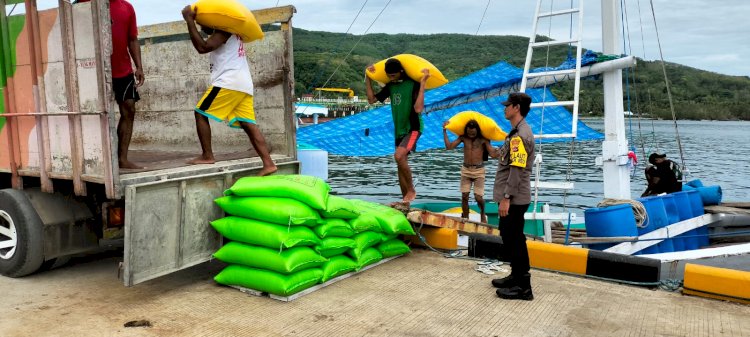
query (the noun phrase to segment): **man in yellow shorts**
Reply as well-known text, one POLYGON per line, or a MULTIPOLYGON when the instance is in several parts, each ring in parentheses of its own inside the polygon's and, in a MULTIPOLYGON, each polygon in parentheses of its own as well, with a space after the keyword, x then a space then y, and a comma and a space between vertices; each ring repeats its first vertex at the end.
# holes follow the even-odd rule
POLYGON ((248 136, 252 145, 262 160, 263 166, 258 175, 262 176, 274 173, 277 169, 271 158, 264 138, 256 124, 253 103, 253 84, 243 44, 239 36, 218 30, 204 29, 211 36, 205 41, 198 31, 195 22, 195 13, 188 5, 181 11, 187 25, 192 44, 200 54, 210 53, 211 73, 211 85, 195 107, 196 126, 202 150, 202 155, 187 162, 191 164, 214 164, 215 160, 211 146, 211 131, 208 118, 222 122, 227 121, 230 127, 242 128, 248 136))

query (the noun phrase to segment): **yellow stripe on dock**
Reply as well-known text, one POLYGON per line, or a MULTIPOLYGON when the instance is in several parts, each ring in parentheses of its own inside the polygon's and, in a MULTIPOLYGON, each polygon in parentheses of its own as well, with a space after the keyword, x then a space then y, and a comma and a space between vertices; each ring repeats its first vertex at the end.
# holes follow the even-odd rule
POLYGON ((588 249, 566 246, 538 241, 527 241, 530 263, 532 267, 585 275, 587 271, 588 249))
POLYGON ((750 304, 750 272, 693 264, 685 264, 683 293, 685 294, 750 304))

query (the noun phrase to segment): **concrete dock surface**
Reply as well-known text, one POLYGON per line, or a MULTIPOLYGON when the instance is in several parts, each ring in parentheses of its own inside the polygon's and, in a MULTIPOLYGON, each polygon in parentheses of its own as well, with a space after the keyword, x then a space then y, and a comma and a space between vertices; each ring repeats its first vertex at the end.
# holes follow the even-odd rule
POLYGON ((0 288, 4 289, 0 309, 0 336, 360 336, 703 336, 750 336, 750 306, 682 295, 678 293, 617 284, 532 269, 532 281, 535 299, 529 302, 498 299, 490 280, 506 274, 488 275, 475 271, 476 263, 470 260, 447 258, 432 252, 417 249, 409 254, 289 302, 248 295, 232 288, 217 285, 211 278, 224 266, 217 260, 129 288, 123 286, 116 275, 120 252, 111 252, 75 259, 67 266, 19 279, 0 277, 0 288), (126 322, 147 321, 151 327, 125 327, 126 322))

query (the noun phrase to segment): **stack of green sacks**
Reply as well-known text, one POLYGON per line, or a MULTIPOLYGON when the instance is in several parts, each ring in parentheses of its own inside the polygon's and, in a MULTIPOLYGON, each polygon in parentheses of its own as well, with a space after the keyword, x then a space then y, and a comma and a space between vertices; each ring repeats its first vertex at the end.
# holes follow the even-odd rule
POLYGON ((278 175, 274 176, 242 178, 215 201, 229 216, 210 223, 218 232, 232 241, 213 254, 217 259, 230 264, 214 278, 218 283, 249 288, 281 296, 288 296, 317 284, 360 269, 387 257, 405 254, 410 250, 403 242, 396 238, 399 234, 413 235, 413 229, 402 213, 386 206, 359 200, 349 200, 329 194, 330 186, 318 177, 296 175, 278 175))

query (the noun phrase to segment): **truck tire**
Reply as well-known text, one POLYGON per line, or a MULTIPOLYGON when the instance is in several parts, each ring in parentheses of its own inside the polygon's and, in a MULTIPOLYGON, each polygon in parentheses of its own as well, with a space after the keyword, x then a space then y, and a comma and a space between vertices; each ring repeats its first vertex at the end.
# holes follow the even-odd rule
POLYGON ((11 189, 2 189, 0 193, 0 274, 10 277, 21 277, 36 272, 41 266, 43 262, 43 223, 24 192, 11 189))

